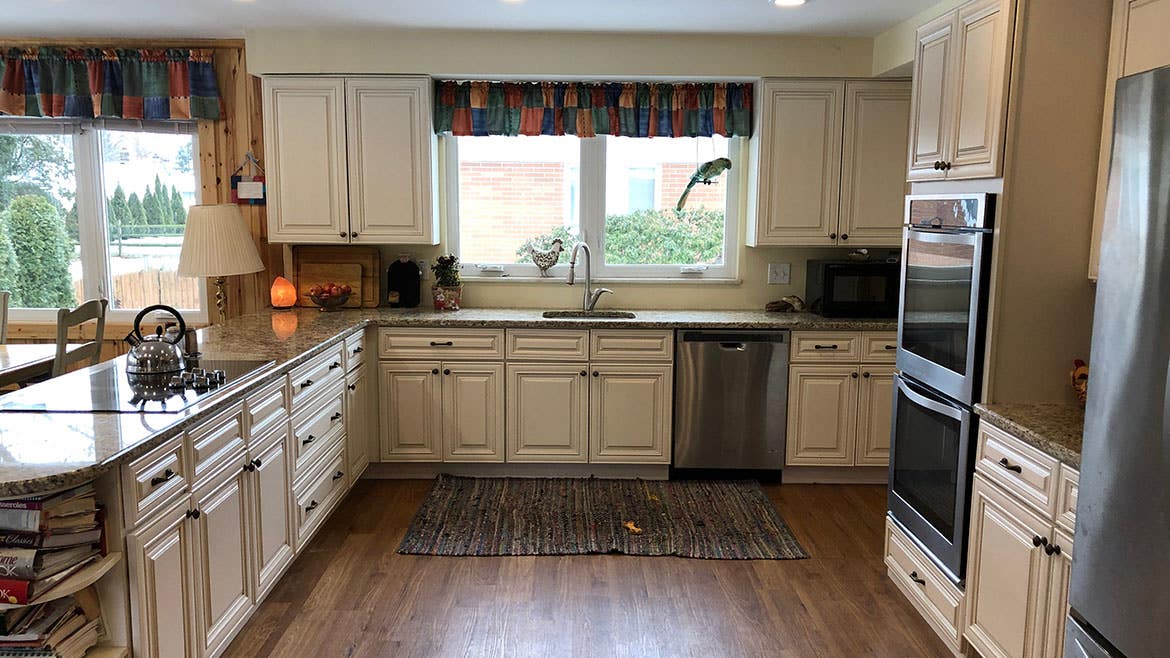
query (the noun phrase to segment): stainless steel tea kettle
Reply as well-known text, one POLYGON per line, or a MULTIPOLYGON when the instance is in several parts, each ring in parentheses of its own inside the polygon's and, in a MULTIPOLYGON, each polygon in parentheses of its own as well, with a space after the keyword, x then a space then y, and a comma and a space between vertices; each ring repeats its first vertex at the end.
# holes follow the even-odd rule
POLYGON ((179 344, 183 339, 186 331, 186 324, 181 314, 174 308, 164 305, 152 305, 141 310, 135 318, 133 329, 124 339, 131 347, 127 355, 127 373, 141 375, 166 374, 177 374, 185 368, 185 359, 183 351, 179 344), (139 325, 145 317, 153 311, 166 311, 178 321, 178 331, 172 339, 166 335, 162 325, 157 326, 154 334, 143 336, 139 325))

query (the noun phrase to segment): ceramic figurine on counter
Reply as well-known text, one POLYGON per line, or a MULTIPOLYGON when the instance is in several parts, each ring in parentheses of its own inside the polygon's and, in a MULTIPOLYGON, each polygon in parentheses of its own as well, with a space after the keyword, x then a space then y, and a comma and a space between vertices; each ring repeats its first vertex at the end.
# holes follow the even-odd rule
POLYGON ((1083 406, 1086 404, 1087 396, 1087 389, 1089 374, 1089 369, 1086 363, 1080 359, 1074 359, 1074 368, 1070 373, 1070 383, 1079 404, 1083 406))
POLYGON ((800 312, 805 311, 807 307, 803 299, 795 294, 783 297, 779 300, 767 303, 764 309, 768 312, 800 312))
POLYGON ((533 262, 539 269, 541 277, 549 277, 548 270, 558 263, 560 255, 564 250, 563 242, 560 238, 552 240, 552 247, 546 251, 539 251, 530 245, 529 250, 529 254, 533 262))

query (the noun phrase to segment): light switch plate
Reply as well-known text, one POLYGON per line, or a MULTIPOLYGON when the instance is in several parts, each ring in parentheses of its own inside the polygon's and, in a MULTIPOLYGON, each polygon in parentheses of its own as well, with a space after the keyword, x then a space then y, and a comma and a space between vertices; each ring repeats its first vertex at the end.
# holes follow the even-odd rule
POLYGON ((768 275, 767 282, 771 285, 783 285, 791 283, 791 265, 788 263, 770 263, 768 266, 768 275))

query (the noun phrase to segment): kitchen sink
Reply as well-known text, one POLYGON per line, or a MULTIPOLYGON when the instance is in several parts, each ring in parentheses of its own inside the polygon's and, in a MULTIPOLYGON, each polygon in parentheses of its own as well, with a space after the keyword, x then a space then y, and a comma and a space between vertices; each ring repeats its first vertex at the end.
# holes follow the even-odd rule
POLYGON ((556 311, 546 311, 541 315, 545 318, 586 318, 609 319, 633 319, 637 316, 634 313, 626 311, 602 310, 585 311, 579 310, 558 310, 556 311))

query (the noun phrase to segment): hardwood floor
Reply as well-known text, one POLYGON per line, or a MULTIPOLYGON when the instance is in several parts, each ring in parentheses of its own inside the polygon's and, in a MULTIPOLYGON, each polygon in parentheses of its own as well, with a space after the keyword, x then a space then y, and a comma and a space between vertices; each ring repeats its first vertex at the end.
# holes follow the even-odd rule
POLYGON ((812 559, 784 561, 721 561, 666 557, 588 556, 462 558, 396 555, 395 551, 415 511, 429 489, 430 481, 362 480, 229 646, 226 656, 695 656, 705 658, 740 656, 946 656, 947 650, 887 577, 882 557, 885 487, 870 485, 784 485, 765 488, 812 559))

